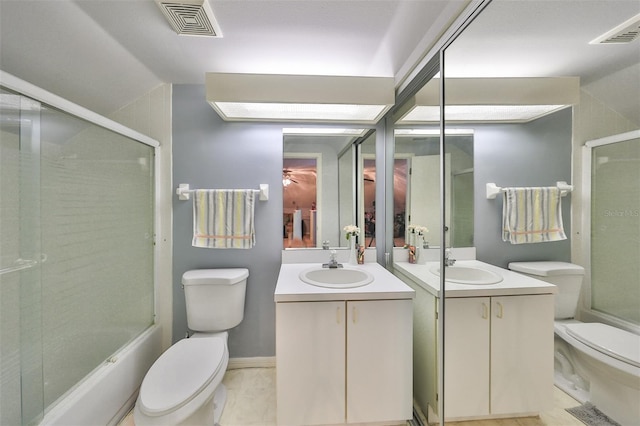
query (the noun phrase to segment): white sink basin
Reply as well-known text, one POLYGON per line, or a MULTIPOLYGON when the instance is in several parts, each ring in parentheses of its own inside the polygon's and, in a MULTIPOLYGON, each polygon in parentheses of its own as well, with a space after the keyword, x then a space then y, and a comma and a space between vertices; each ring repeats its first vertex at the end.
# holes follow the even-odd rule
POLYGON ((354 269, 345 267, 341 268, 329 268, 316 267, 303 271, 299 274, 299 278, 305 283, 317 286, 329 288, 351 288, 363 286, 372 282, 374 278, 369 272, 359 269, 354 269))
MULTIPOLYGON (((454 266, 445 268, 445 281, 461 284, 474 285, 486 285, 499 283, 503 280, 502 276, 491 271, 479 268, 467 266, 454 266)), ((430 268, 431 272, 439 276, 440 274, 440 267, 436 265, 430 268)))

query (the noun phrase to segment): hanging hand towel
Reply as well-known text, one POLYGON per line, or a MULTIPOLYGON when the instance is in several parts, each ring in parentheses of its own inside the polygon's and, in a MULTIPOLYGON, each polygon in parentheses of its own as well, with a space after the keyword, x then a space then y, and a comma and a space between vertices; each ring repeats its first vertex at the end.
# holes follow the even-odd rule
POLYGON ((254 214, 255 190, 195 190, 193 200, 193 238, 192 245, 196 247, 211 248, 226 248, 249 249, 255 245, 254 214))
POLYGON ((503 202, 503 226, 502 239, 513 244, 533 243, 555 241, 566 239, 563 227, 560 197, 560 190, 556 187, 532 187, 530 188, 505 188, 503 202))

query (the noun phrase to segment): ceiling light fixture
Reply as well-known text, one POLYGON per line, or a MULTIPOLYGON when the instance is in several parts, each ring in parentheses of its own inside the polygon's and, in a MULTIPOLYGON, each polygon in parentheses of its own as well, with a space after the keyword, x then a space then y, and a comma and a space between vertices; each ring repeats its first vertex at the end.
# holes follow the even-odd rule
MULTIPOLYGON (((459 122, 528 122, 567 107, 569 105, 445 105, 445 120, 448 122, 452 121, 459 122)), ((438 122, 440 119, 440 108, 437 106, 418 106, 405 116, 404 120, 408 122, 438 122)))
MULTIPOLYGON (((446 92, 445 121, 450 122, 503 122, 518 123, 531 121, 579 102, 579 77, 555 77, 553 78, 453 78, 445 80, 446 92)), ((438 122, 440 118, 440 79, 433 79, 396 113, 396 122, 400 124, 410 124, 430 122, 438 122)))
POLYGON ((214 73, 206 73, 206 99, 223 119, 229 121, 306 121, 361 123, 373 124, 380 120, 393 104, 395 99, 393 78, 379 77, 366 77, 248 74, 214 73))
POLYGON ((305 127, 300 128, 283 128, 283 135, 315 135, 338 136, 356 136, 360 137, 364 136, 368 129, 356 128, 339 128, 323 127, 317 128, 305 127))
MULTIPOLYGON (((394 129, 394 135, 403 137, 420 136, 440 136, 440 129, 394 129)), ((445 128, 445 135, 474 135, 474 129, 455 128, 445 128)))

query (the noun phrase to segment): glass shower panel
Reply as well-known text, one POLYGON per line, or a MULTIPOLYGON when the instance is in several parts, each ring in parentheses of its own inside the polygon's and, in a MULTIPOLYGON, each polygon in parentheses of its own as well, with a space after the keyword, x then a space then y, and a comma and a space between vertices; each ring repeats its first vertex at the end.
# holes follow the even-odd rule
POLYGON ((42 252, 46 261, 42 262, 43 290, 43 358, 45 382, 44 401, 47 407, 121 347, 153 323, 153 148, 52 108, 45 108, 42 113, 41 215, 42 219, 42 252))
POLYGON ((592 153, 592 167, 591 186, 592 190, 591 233, 591 301, 593 309, 640 326, 640 246, 640 139, 636 139, 595 147, 592 153))
POLYGON ((93 371, 109 360, 111 356, 154 322, 154 148, 3 88, 0 95, 0 424, 38 424, 48 410, 93 371))

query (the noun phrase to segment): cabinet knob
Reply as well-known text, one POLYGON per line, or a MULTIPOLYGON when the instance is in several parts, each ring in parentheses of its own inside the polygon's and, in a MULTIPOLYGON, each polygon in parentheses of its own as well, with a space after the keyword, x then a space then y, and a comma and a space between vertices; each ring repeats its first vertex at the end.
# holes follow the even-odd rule
POLYGON ((497 302, 498 311, 497 314, 497 318, 503 319, 503 307, 501 303, 499 302, 497 302))
POLYGON ((357 322, 357 310, 355 306, 353 306, 352 311, 352 320, 354 324, 357 322))
POLYGON ((486 303, 482 303, 482 317, 483 319, 487 319, 488 318, 488 314, 489 310, 487 305, 486 303))

